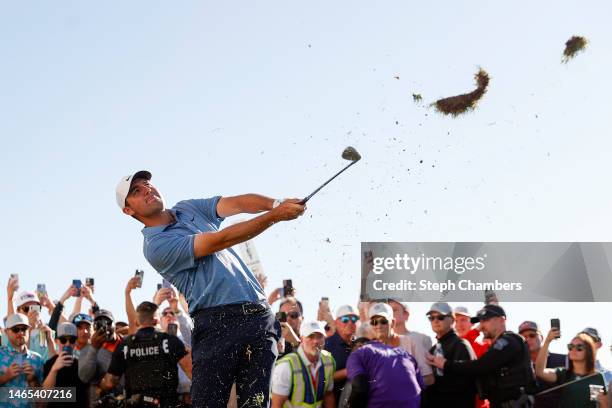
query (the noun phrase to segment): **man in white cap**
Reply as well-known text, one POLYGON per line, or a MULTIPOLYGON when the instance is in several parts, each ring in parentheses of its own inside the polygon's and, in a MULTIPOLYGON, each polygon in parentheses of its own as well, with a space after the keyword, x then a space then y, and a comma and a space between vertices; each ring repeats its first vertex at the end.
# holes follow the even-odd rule
MULTIPOLYGON (((28 349, 29 335, 30 326, 27 318, 24 314, 18 313, 7 316, 6 323, 6 333, 8 345, 0 347, 0 387, 18 388, 39 387, 42 382, 43 376, 43 366, 44 362, 39 354, 28 349)), ((11 406, 30 406, 30 403, 24 400, 20 401, 16 400, 11 406)))
POLYGON ((358 312, 350 305, 343 305, 337 308, 334 322, 336 330, 334 334, 325 340, 325 349, 331 353, 336 363, 336 371, 334 375, 334 392, 336 401, 338 401, 343 388, 345 384, 347 375, 346 370, 346 362, 350 353, 352 348, 352 344, 357 328, 357 323, 359 320, 358 312))
POLYGON ((434 380, 432 367, 427 362, 426 356, 427 350, 423 349, 422 344, 416 342, 410 337, 406 335, 398 335, 394 330, 394 316, 393 311, 390 305, 385 303, 374 303, 369 310, 370 324, 376 339, 387 345, 394 347, 401 347, 409 353, 416 359, 420 373, 426 385, 432 384, 434 380))
POLYGON ((193 356, 192 401, 194 406, 226 407, 232 384, 237 383, 238 405, 267 405, 269 400, 270 377, 278 352, 276 344, 280 336, 280 326, 270 308, 263 289, 254 274, 231 247, 255 237, 276 223, 295 219, 304 213, 305 208, 300 199, 277 200, 256 194, 181 201, 172 208, 166 208, 162 196, 150 182, 152 175, 147 171, 140 171, 121 179, 116 188, 116 199, 121 211, 144 224, 144 255, 151 265, 186 297, 194 323, 192 338, 193 356), (220 229, 223 218, 241 213, 262 214, 249 220, 220 229))
MULTIPOLYGON (((474 408, 476 399, 476 380, 474 376, 444 372, 444 370, 436 368, 434 372, 435 382, 425 390, 422 407, 427 408, 432 408, 452 406, 458 408, 474 408)), ((437 343, 428 351, 434 355, 442 356, 449 360, 474 360, 476 357, 468 341, 460 338, 453 329, 454 319, 453 310, 447 302, 435 302, 426 314, 436 335, 437 343)))
POLYGON ((317 321, 307 321, 302 323, 300 330, 301 336, 301 343, 296 352, 289 353, 277 362, 273 372, 272 385, 272 408, 292 407, 335 408, 335 398, 333 393, 335 364, 332 354, 323 349, 325 338, 324 324, 317 321))
POLYGON ((53 335, 53 331, 41 320, 40 315, 41 305, 39 299, 33 292, 23 291, 16 296, 15 301, 16 312, 26 315, 28 318, 30 328, 30 343, 27 345, 30 350, 38 353, 44 361, 55 355, 53 335))

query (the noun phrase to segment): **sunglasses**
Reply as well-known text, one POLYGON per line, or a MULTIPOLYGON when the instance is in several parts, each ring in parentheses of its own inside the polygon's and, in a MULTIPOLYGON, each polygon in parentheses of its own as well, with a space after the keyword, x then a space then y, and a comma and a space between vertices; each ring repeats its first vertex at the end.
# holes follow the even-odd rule
POLYGON ((356 323, 359 319, 359 317, 354 315, 349 315, 351 316, 342 316, 340 319, 341 322, 345 324, 351 322, 356 323))
POLYGON ((579 352, 582 351, 584 351, 586 349, 585 345, 581 344, 575 345, 570 343, 570 344, 567 345, 567 349, 570 351, 574 349, 579 352))
POLYGON ((170 315, 171 316, 175 316, 175 313, 172 311, 164 311, 162 314, 162 316, 166 316, 170 315))
POLYGON ((429 315, 428 318, 430 322, 433 322, 435 320, 442 321, 449 316, 443 315, 437 315, 435 316, 429 315))
POLYGON ((384 318, 375 319, 371 319, 370 323, 372 326, 376 326, 379 324, 384 325, 388 325, 389 323, 389 322, 386 318, 382 317, 384 318))
POLYGON ((62 336, 58 338, 61 344, 66 344, 67 342, 71 343, 75 343, 77 339, 77 337, 73 336, 62 336))
POLYGON ((535 338, 539 336, 537 333, 530 333, 528 334, 527 334, 523 337, 530 338, 535 338))
POLYGON ((287 316, 293 319, 296 319, 300 317, 301 316, 300 312, 299 312, 293 311, 295 312, 291 312, 287 313, 287 316))
POLYGON ((13 333, 17 334, 21 332, 25 333, 28 331, 28 327, 26 326, 21 326, 17 327, 14 327, 10 329, 13 333))

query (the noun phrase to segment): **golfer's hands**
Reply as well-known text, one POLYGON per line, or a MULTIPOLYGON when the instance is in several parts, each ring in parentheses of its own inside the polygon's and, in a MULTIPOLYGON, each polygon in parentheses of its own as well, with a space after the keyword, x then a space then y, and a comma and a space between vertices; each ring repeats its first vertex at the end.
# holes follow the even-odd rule
POLYGON ((296 198, 286 199, 279 205, 275 208, 270 211, 273 213, 278 221, 286 221, 295 219, 303 214, 306 208, 305 205, 300 204, 301 199, 296 198))

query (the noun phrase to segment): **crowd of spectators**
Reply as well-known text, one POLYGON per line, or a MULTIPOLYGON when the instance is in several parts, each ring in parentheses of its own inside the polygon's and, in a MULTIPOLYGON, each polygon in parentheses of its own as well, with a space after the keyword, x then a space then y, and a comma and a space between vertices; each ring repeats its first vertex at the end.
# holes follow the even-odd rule
MULTIPOLYGON (((476 315, 481 317, 476 325, 468 308, 440 302, 432 304, 426 316, 431 323, 431 334, 409 330, 410 309, 407 303, 392 299, 338 306, 333 314, 327 300, 322 300, 316 313, 306 314, 295 293, 282 293, 283 289, 274 289, 267 300, 278 313, 282 335, 278 342, 279 357, 273 371, 270 390, 273 407, 302 406, 323 407, 497 407, 495 399, 485 398, 476 368, 469 372, 458 368, 470 361, 490 358, 492 349, 504 348, 496 339, 505 330, 505 314, 501 307, 488 305, 476 315), (488 319, 499 319, 501 329, 495 330, 488 319)), ((142 285, 141 276, 130 278, 125 287, 125 322, 117 321, 114 314, 95 298, 93 285, 70 285, 58 300, 52 301, 45 290, 20 291, 18 277, 12 275, 7 284, 7 312, 1 332, 0 365, 0 387, 52 389, 56 387, 70 387, 76 390, 74 406, 86 407, 107 406, 123 401, 127 406, 136 389, 147 387, 155 389, 160 399, 146 403, 141 400, 132 406, 190 406, 191 368, 191 337, 193 326, 185 299, 170 285, 159 285, 151 300, 135 307, 131 293, 142 285), (126 365, 127 347, 143 338, 150 339, 159 337, 171 351, 166 356, 147 360, 142 372, 130 372, 126 365), (173 367, 166 378, 157 366, 173 367), (69 300, 74 300, 72 310, 68 313, 65 306, 69 300), (43 321, 43 310, 47 311, 50 319, 43 321)), ((527 319, 516 330, 525 346, 535 387, 530 393, 535 407, 612 407, 609 395, 604 393, 612 384, 612 373, 601 365, 596 356, 603 349, 598 329, 588 327, 575 335, 567 346, 568 354, 549 353, 549 347, 561 334, 554 328, 547 334, 542 333, 537 323, 527 319)), ((5 406, 27 407, 36 405, 25 400, 13 400, 5 406)), ((234 391, 227 405, 236 404, 234 391)), ((56 402, 47 406, 66 406, 66 403, 56 402)))

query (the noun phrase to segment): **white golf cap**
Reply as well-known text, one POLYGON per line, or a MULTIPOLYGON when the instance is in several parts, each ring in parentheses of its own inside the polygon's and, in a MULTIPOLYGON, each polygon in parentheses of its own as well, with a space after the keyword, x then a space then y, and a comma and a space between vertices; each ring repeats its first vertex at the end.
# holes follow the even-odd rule
POLYGON ((29 302, 33 302, 40 303, 39 300, 33 292, 25 291, 20 293, 17 297, 15 301, 15 306, 18 308, 29 302))
POLYGON ((352 315, 358 316, 359 315, 354 308, 350 305, 343 305, 339 307, 338 307, 336 311, 335 318, 339 318, 343 316, 352 315))
POLYGON ((374 303, 370 308, 368 312, 369 319, 375 316, 380 316, 385 317, 388 321, 393 320, 393 309, 388 304, 384 303, 374 303))
POLYGON ((442 315, 452 315, 453 311, 449 304, 445 302, 437 302, 433 304, 432 305, 429 311, 425 314, 429 315, 433 312, 437 312, 441 314, 442 315))
POLYGON ((24 325, 30 327, 28 319, 26 315, 20 313, 16 313, 7 317, 5 324, 6 328, 9 329, 19 325, 24 325))
POLYGON ((318 321, 306 321, 301 324, 300 331, 301 336, 307 337, 315 333, 319 333, 325 336, 325 331, 323 323, 318 321))
POLYGON ((469 312, 467 307, 463 306, 458 306, 454 308, 454 314, 458 315, 462 315, 467 316, 471 318, 471 314, 469 312))
POLYGON ((116 197, 117 203, 122 211, 125 207, 125 201, 128 195, 133 180, 138 179, 143 179, 150 180, 152 177, 151 172, 144 170, 136 172, 132 175, 122 177, 117 185, 116 190, 116 197))

